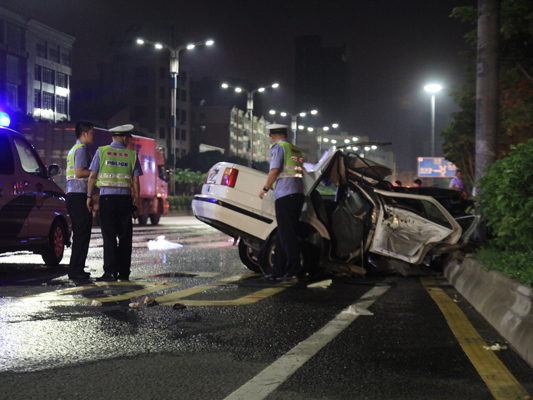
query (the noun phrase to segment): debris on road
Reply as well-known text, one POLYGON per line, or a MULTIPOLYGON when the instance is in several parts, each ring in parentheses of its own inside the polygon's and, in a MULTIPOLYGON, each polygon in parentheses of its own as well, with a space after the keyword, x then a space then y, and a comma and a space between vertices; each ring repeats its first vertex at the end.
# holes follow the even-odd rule
POLYGON ((503 346, 496 342, 496 343, 490 346, 482 346, 485 348, 483 349, 495 351, 506 350, 509 348, 505 345, 503 346))
POLYGON ((173 306, 173 309, 179 310, 184 309, 187 307, 183 304, 179 303, 175 303, 173 306))
POLYGON ((95 300, 94 299, 91 303, 91 306, 102 306, 102 302, 95 300))
POLYGON ((341 312, 343 313, 355 315, 371 315, 369 316, 375 315, 367 309, 363 308, 359 306, 353 305, 351 305, 346 309, 341 312))
POLYGON ((146 307, 150 307, 153 306, 158 305, 157 301, 154 298, 150 297, 147 296, 144 300, 144 302, 143 302, 146 307))
POLYGON ((155 282, 154 285, 164 285, 170 282, 168 281, 170 280, 166 280, 162 282, 155 282))
POLYGON ((180 248, 184 246, 178 243, 173 243, 166 240, 165 241, 165 236, 158 236, 156 240, 152 240, 148 241, 148 246, 149 250, 167 250, 171 249, 180 248))
POLYGON ((141 304, 137 302, 133 302, 129 304, 129 307, 132 308, 140 308, 141 304))
POLYGON ((332 280, 330 279, 326 280, 325 280, 310 284, 306 287, 311 288, 325 288, 329 287, 332 283, 332 280))

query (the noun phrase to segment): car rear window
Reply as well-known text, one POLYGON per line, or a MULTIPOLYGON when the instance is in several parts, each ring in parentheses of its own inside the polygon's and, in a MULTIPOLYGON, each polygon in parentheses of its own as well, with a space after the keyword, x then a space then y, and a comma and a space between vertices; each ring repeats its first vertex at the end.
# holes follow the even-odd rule
POLYGON ((8 137, 4 134, 0 134, 0 175, 14 175, 14 160, 11 148, 8 137))

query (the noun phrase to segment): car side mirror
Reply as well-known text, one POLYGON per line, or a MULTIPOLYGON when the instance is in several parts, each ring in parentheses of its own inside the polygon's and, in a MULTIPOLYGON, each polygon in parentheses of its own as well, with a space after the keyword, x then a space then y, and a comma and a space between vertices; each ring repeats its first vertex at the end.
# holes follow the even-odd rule
POLYGON ((59 165, 57 164, 50 164, 48 167, 48 175, 49 177, 59 175, 61 171, 61 169, 59 165))

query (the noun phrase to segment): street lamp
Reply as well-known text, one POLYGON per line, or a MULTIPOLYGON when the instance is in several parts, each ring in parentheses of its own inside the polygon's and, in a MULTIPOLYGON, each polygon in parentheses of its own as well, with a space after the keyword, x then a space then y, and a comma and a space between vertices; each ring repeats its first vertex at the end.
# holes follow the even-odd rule
MULTIPOLYGON (((255 89, 251 91, 225 83, 222 83, 222 88, 226 89, 230 87, 234 88, 235 92, 241 93, 244 90, 247 94, 247 109, 249 116, 250 121, 250 125, 251 151, 249 159, 249 165, 251 168, 252 164, 254 151, 254 143, 253 120, 253 95, 257 92, 263 92, 269 88, 278 88, 280 84, 276 83, 269 86, 261 87, 255 89)), ((237 156, 238 154, 238 140, 237 142, 237 156)))
POLYGON ((435 143, 435 93, 440 91, 442 88, 442 86, 438 84, 429 84, 423 87, 427 92, 432 93, 431 100, 431 156, 434 157, 435 143))
MULTIPOLYGON (((203 45, 210 46, 214 44, 214 40, 201 41, 175 47, 160 43, 138 38, 136 43, 140 45, 148 44, 152 45, 159 50, 165 48, 170 51, 171 96, 171 143, 172 165, 172 170, 175 174, 176 166, 176 148, 177 114, 177 78, 179 74, 179 54, 182 50, 187 49, 191 50, 198 45, 203 45)), ((170 190, 171 194, 175 194, 175 179, 171 179, 170 186, 170 190)), ((181 135, 179 135, 178 143, 179 151, 179 158, 181 158, 181 135)))
MULTIPOLYGON (((291 116, 291 129, 293 133, 293 144, 296 145, 297 139, 297 128, 301 130, 305 129, 302 125, 298 125, 297 122, 297 118, 300 117, 304 117, 308 114, 316 115, 319 112, 316 110, 312 110, 310 111, 305 111, 298 113, 292 114, 284 111, 279 113, 282 117, 291 116)), ((274 115, 276 114, 276 110, 270 110, 269 112, 270 114, 274 115)))

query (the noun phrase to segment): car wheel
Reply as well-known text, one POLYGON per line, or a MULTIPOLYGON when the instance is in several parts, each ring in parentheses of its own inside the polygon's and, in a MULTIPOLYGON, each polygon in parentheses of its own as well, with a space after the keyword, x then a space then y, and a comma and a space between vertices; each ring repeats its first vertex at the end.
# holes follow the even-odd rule
POLYGON ((63 225, 59 220, 55 220, 51 228, 49 235, 49 242, 47 250, 42 255, 45 264, 49 266, 57 266, 61 261, 63 257, 66 238, 63 225))
POLYGON ((150 214, 150 221, 152 225, 156 225, 158 224, 160 220, 161 214, 157 213, 158 214, 150 214))
POLYGON ((275 233, 266 244, 259 251, 258 259, 258 263, 261 269, 264 274, 270 274, 272 271, 275 258, 276 238, 275 233))
POLYGON ((144 214, 140 215, 139 214, 138 220, 138 224, 141 225, 146 225, 148 220, 148 215, 144 214))
POLYGON ((240 259, 247 268, 255 272, 261 273, 262 271, 260 266, 258 262, 258 258, 251 247, 247 246, 241 238, 239 241, 238 246, 240 259))

